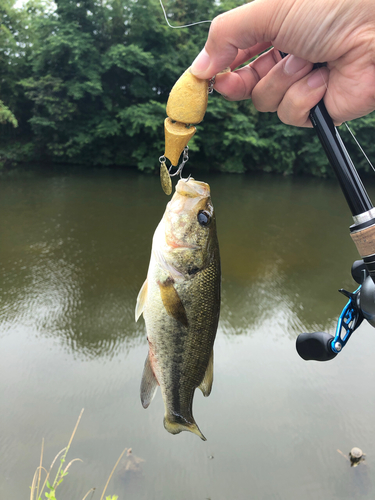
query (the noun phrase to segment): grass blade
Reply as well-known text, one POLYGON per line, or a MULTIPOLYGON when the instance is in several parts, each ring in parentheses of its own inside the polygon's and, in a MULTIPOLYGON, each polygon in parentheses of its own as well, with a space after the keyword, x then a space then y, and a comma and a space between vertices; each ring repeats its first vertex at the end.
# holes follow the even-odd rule
POLYGON ((109 477, 105 486, 101 497, 100 500, 103 500, 105 493, 112 476, 118 465, 125 452, 126 452, 128 448, 125 448, 121 454, 112 470, 112 471, 109 477))

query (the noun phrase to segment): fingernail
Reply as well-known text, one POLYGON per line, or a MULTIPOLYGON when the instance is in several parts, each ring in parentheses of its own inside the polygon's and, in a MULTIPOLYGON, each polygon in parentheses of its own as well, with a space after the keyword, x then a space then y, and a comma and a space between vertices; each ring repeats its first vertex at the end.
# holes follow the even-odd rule
POLYGON ((318 69, 308 78, 307 83, 309 87, 314 89, 322 86, 325 85, 324 77, 323 76, 322 71, 318 69))
POLYGON ((289 75, 293 75, 305 67, 307 63, 307 61, 301 58, 291 55, 287 60, 284 67, 285 72, 289 75))
POLYGON ((191 71, 194 75, 199 76, 199 75, 207 70, 210 64, 210 58, 207 52, 204 48, 198 55, 191 65, 191 71))

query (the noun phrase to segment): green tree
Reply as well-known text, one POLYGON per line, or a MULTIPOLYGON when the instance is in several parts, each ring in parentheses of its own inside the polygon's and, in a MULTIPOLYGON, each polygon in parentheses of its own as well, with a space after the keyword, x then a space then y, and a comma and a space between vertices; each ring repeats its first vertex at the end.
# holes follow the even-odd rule
MULTIPOLYGON (((14 0, 3 0, 1 7, 0 60, 2 70, 0 81, 0 157, 18 161, 28 159, 95 165, 121 165, 151 172, 158 168, 158 157, 164 153, 163 123, 168 95, 174 83, 190 64, 204 44, 209 26, 205 24, 185 29, 172 29, 167 26, 158 0, 58 0, 54 3, 48 0, 30 0, 24 9, 14 9, 14 0)), ((332 171, 313 131, 290 127, 281 123, 275 115, 258 113, 250 101, 228 102, 220 96, 214 94, 210 99, 206 115, 190 145, 192 162, 204 164, 210 168, 233 172, 260 170, 289 174, 308 173, 315 175, 331 175, 332 171)), ((165 2, 167 18, 175 26, 213 17, 241 3, 236 0, 169 0, 165 2)), ((371 156, 375 147, 372 140, 375 116, 370 115, 353 123, 352 129, 371 156)), ((368 165, 350 140, 349 149, 358 167, 367 170, 368 165)), ((348 133, 344 130, 343 135, 349 139, 348 133)))

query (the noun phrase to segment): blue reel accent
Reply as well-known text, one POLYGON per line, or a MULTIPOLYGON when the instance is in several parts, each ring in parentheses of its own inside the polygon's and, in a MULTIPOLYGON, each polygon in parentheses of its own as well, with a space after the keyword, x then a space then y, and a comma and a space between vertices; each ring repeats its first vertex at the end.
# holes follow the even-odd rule
POLYGON ((349 300, 343 309, 338 319, 335 336, 325 332, 321 332, 301 333, 296 340, 296 350, 303 360, 327 361, 332 360, 341 351, 348 341, 351 335, 360 325, 365 318, 375 329, 375 280, 368 274, 366 266, 363 260, 354 261, 352 268, 352 277, 360 286, 352 293, 340 288, 339 292, 346 296, 349 300))
POLYGON ((351 335, 363 320, 363 315, 361 310, 358 305, 358 298, 362 285, 361 285, 352 293, 342 289, 338 290, 350 299, 349 300, 343 309, 338 319, 335 336, 330 343, 330 346, 333 352, 337 353, 341 352, 342 348, 345 346, 351 335), (341 335, 343 328, 345 332, 343 338, 341 335))

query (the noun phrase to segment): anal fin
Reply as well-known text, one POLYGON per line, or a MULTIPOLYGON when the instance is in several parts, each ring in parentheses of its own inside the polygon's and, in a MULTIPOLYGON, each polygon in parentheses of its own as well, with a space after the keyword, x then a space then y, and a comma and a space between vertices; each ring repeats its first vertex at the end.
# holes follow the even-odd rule
POLYGON ((204 377, 199 387, 205 397, 209 396, 211 392, 213 381, 213 349, 212 349, 208 364, 206 370, 204 377))

